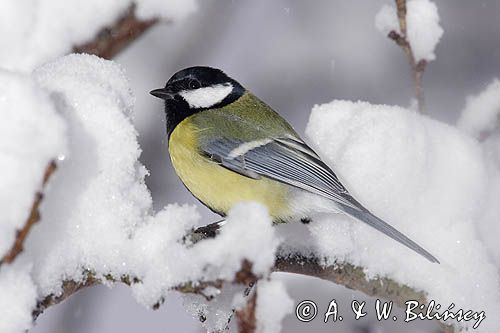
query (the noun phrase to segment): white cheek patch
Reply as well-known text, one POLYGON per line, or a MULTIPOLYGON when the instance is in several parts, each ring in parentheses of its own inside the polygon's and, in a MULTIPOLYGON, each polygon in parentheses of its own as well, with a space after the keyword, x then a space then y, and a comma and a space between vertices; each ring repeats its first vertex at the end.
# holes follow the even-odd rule
POLYGON ((226 83, 228 84, 222 84, 214 85, 209 87, 205 87, 193 90, 185 90, 178 93, 180 94, 189 105, 193 108, 208 108, 214 106, 222 101, 232 92, 233 88, 232 84, 226 83))

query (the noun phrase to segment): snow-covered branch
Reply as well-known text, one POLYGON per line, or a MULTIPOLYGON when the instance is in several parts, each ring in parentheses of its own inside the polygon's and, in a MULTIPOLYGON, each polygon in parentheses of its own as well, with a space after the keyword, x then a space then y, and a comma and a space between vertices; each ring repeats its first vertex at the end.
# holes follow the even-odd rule
POLYGON ((318 278, 329 281, 347 288, 360 291, 369 296, 373 296, 392 301, 401 307, 404 307, 404 303, 409 299, 416 300, 423 304, 427 303, 425 293, 414 289, 391 279, 382 277, 370 278, 364 273, 364 268, 347 263, 340 262, 327 265, 322 264, 319 258, 311 256, 305 256, 298 253, 285 256, 278 256, 274 267, 274 271, 279 272, 285 272, 299 274, 318 278))
POLYGON ((14 0, 5 0, 0 3, 0 12, 4 13, 0 27, 0 48, 9 52, 0 52, 0 66, 6 69, 25 72, 29 72, 46 62, 70 52, 78 52, 95 54, 109 59, 138 37, 157 22, 170 22, 183 19, 196 10, 197 6, 196 0, 174 1, 139 0, 109 1, 94 0, 80 1, 69 1, 61 0, 41 1, 31 5, 14 0))
POLYGON ((134 4, 127 9, 126 13, 117 19, 112 25, 105 27, 95 36, 93 40, 84 43, 73 47, 73 52, 78 53, 82 53, 93 54, 106 59, 111 59, 118 53, 139 37, 146 31, 155 24, 159 22, 159 18, 138 19, 135 14, 136 9, 136 5, 134 4))
POLYGON ((410 65, 418 109, 421 112, 425 112, 424 89, 423 91, 422 79, 427 63, 435 59, 434 50, 442 35, 443 31, 439 24, 439 17, 436 6, 432 1, 426 0, 395 0, 396 8, 388 5, 384 5, 376 16, 375 23, 378 30, 385 34, 399 46, 400 46, 406 55, 410 65))
MULTIPOLYGON (((137 277, 128 275, 124 275, 117 279, 111 274, 102 277, 98 277, 92 272, 84 272, 81 281, 69 280, 62 281, 60 293, 41 296, 37 302, 36 307, 32 310, 33 320, 35 320, 47 309, 64 301, 82 289, 99 285, 106 285, 118 283, 122 283, 131 287, 135 284, 140 284, 143 282, 137 277)), ((207 294, 208 291, 221 290, 225 284, 233 284, 245 286, 253 286, 260 277, 253 274, 252 270, 252 264, 247 260, 242 260, 241 269, 236 272, 233 280, 196 281, 189 281, 170 288, 173 290, 185 294, 191 294, 200 295, 208 301, 213 299, 214 295, 207 294)), ((153 309, 158 309, 164 301, 164 297, 160 297, 157 302, 150 307, 153 309)))
MULTIPOLYGON (((311 256, 306 256, 299 254, 283 256, 278 255, 272 271, 298 274, 318 278, 362 292, 369 296, 380 298, 393 302, 403 308, 407 300, 415 300, 423 304, 429 304, 425 293, 414 289, 388 278, 368 278, 361 267, 356 267, 347 263, 341 263, 330 265, 321 264, 321 260, 311 256)), ((105 277, 104 281, 97 279, 92 273, 87 273, 83 281, 79 282, 71 281, 63 281, 61 295, 49 295, 38 302, 36 308, 32 311, 35 319, 45 310, 50 307, 56 305, 70 297, 83 288, 91 287, 98 284, 121 283, 130 286, 141 283, 140 279, 124 276, 117 280, 110 276, 105 277)), ((244 286, 252 286, 261 279, 253 274, 251 270, 251 263, 244 261, 240 270, 236 273, 233 281, 208 281, 190 282, 177 286, 171 289, 186 294, 193 294, 202 296, 209 303, 215 296, 206 294, 206 290, 222 290, 225 284, 235 283, 244 286)), ((258 325, 256 317, 257 292, 255 289, 244 301, 243 306, 235 311, 238 327, 238 331, 243 333, 254 332, 258 325)), ((280 308, 280 304, 274 304, 281 298, 271 294, 272 302, 268 303, 274 308, 280 308)), ((443 332, 453 332, 453 327, 442 324, 443 332)), ((157 309, 164 300, 160 300, 151 307, 157 309)), ((269 290, 264 290, 262 294, 269 297, 269 290)), ((259 284, 272 282, 262 280, 259 284)), ((420 309, 422 313, 427 309, 420 309)))

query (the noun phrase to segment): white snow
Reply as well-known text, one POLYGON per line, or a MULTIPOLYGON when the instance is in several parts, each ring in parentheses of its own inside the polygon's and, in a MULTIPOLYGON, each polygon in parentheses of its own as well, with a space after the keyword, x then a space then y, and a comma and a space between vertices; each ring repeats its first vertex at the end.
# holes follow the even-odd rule
POLYGON ((195 320, 199 321, 202 316, 204 320, 200 323, 207 332, 222 332, 229 328, 230 333, 235 326, 236 321, 233 317, 233 309, 236 309, 240 303, 244 303, 247 299, 244 295, 245 286, 230 284, 225 284, 215 298, 208 301, 200 295, 187 294, 183 295, 183 304, 187 312, 191 314, 195 320))
POLYGON ((31 235, 26 248, 34 260, 33 275, 41 294, 58 293, 62 279, 81 280, 83 268, 96 271, 98 276, 114 271, 120 273, 127 268, 123 257, 132 231, 143 222, 151 207, 151 199, 143 180, 147 172, 137 161, 140 151, 136 138, 136 132, 131 123, 132 107, 135 99, 130 90, 127 79, 119 66, 111 62, 93 56, 81 55, 71 55, 45 65, 34 72, 34 76, 41 85, 50 91, 60 113, 66 120, 68 127, 70 153, 57 171, 57 175, 41 206, 42 220, 31 235))
POLYGON ((486 151, 496 163, 498 168, 500 168, 500 133, 496 133, 491 135, 484 141, 483 146, 486 151))
POLYGON ((2 267, 0 271, 0 308, 2 312, 2 317, 0 321, 0 332, 5 333, 23 332, 31 328, 33 319, 30 311, 36 306, 36 288, 30 276, 31 264, 17 262, 12 265, 2 267))
POLYGON ((283 281, 274 279, 259 281, 257 286, 256 317, 257 327, 256 332, 261 333, 268 333, 281 332, 282 326, 281 324, 285 316, 293 312, 293 307, 294 303, 287 292, 283 281))
POLYGON ((393 31, 400 32, 399 24, 396 9, 393 5, 384 4, 377 13, 375 17, 375 26, 382 34, 386 35, 393 31))
POLYGON ((136 12, 137 17, 145 20, 157 17, 167 20, 170 19, 180 20, 186 18, 190 14, 197 10, 198 6, 196 0, 167 0, 169 1, 161 0, 138 0, 135 1, 138 5, 136 12))
POLYGON ((65 127, 62 119, 56 112, 47 92, 42 90, 30 77, 6 71, 0 69, 0 112, 2 116, 0 123, 0 258, 4 256, 13 244, 17 230, 23 226, 28 218, 36 193, 41 190, 45 171, 51 160, 55 160, 65 152, 65 127))
POLYGON ((236 272, 240 270, 243 259, 247 259, 253 263, 252 271, 256 274, 266 275, 274 263, 275 255, 279 242, 274 233, 271 221, 266 209, 261 205, 254 203, 243 203, 237 205, 230 210, 227 219, 227 224, 223 227, 219 236, 214 239, 205 240, 187 248, 182 244, 175 241, 182 238, 193 224, 187 225, 183 228, 176 226, 177 231, 173 231, 169 221, 174 221, 182 226, 182 218, 165 217, 163 211, 157 216, 152 223, 141 230, 136 234, 137 248, 141 243, 143 252, 137 251, 135 260, 140 262, 142 257, 152 258, 136 271, 146 272, 141 284, 134 285, 132 289, 139 302, 151 306, 166 292, 169 287, 175 286, 187 281, 212 281, 218 278, 232 281, 236 272), (159 232, 158 228, 163 228, 164 232, 159 232), (144 248, 147 243, 149 248, 144 248))
POLYGON ((217 85, 190 90, 186 90, 179 93, 190 106, 194 108, 206 108, 214 106, 222 101, 232 92, 233 88, 232 84, 217 84, 217 85))
MULTIPOLYGON (((24 217, 29 209, 33 193, 38 187, 47 161, 61 153, 64 143, 63 128, 67 128, 67 155, 60 162, 41 204, 41 220, 32 230, 24 245, 25 249, 18 259, 30 266, 29 271, 18 270, 11 266, 1 267, 0 276, 12 270, 31 278, 19 281, 21 289, 36 286, 37 295, 20 304, 19 315, 14 316, 5 325, 23 330, 37 300, 51 294, 59 295, 64 280, 82 281, 89 272, 99 279, 111 278, 118 280, 123 276, 140 279, 131 289, 139 303, 152 306, 166 297, 171 288, 187 282, 223 280, 232 281, 245 258, 253 263, 252 272, 267 277, 272 266, 279 243, 266 208, 256 203, 240 203, 228 213, 227 221, 218 237, 191 244, 183 238, 194 226, 200 224, 199 216, 194 207, 172 204, 153 215, 150 194, 143 181, 148 172, 138 161, 141 151, 137 141, 137 134, 132 124, 134 98, 123 70, 116 63, 87 55, 70 55, 49 63, 34 71, 32 78, 13 74, 2 74, 0 78, 12 91, 1 96, 11 121, 1 134, 6 136, 1 151, 13 161, 9 176, 18 182, 9 183, 12 188, 1 204, 9 205, 13 196, 24 199, 15 210, 14 217, 24 217), (24 173, 30 181, 26 186, 22 182, 24 173), (21 162, 33 169, 23 169, 21 162), (12 193, 18 188, 20 193, 12 193)), ((8 274, 0 288, 8 288, 12 280, 8 274)), ((2 306, 16 301, 7 297, 2 306)), ((212 295, 216 290, 206 290, 212 295)))
POLYGON ((460 117, 457 122, 457 126, 474 137, 480 138, 481 134, 490 132, 500 125, 500 80, 496 77, 483 91, 476 95, 467 96, 465 106, 461 113, 460 117))
MULTIPOLYGON (((409 0, 407 3, 407 13, 406 17, 407 25, 407 37, 413 51, 414 56, 417 62, 423 59, 429 61, 435 60, 435 49, 443 34, 443 30, 440 24, 437 6, 431 0, 409 0)), ((391 31, 395 31, 401 34, 395 5, 390 5, 384 4, 375 17, 375 25, 378 30, 386 36, 391 31)))
MULTIPOLYGON (((369 104, 364 102, 334 101, 313 108, 306 132, 319 153, 334 169, 351 194, 369 209, 428 250, 440 260, 441 264, 432 264, 389 238, 367 226, 342 215, 320 216, 307 226, 311 235, 296 242, 307 255, 312 250, 329 263, 344 261, 364 267, 368 277, 385 276, 425 292, 444 307, 452 303, 458 308, 486 311, 487 319, 480 325, 479 332, 497 331, 500 325, 493 317, 500 309, 500 298, 498 268, 491 255, 495 252, 493 243, 484 243, 481 230, 495 230, 500 214, 498 185, 500 180, 499 169, 494 167, 478 143, 452 127, 399 107, 369 104)), ((287 249, 294 246, 294 237, 286 239, 287 249)), ((472 326, 472 322, 460 324, 472 326)))
POLYGON ((75 152, 61 166, 58 179, 60 183, 54 184, 43 204, 44 219, 30 243, 32 255, 43 252, 43 257, 37 258, 34 273, 42 293, 57 292, 62 278, 81 279, 81 267, 91 270, 98 276, 109 274, 117 278, 124 274, 138 277, 143 282, 133 287, 134 294, 140 302, 151 306, 159 300, 169 288, 186 281, 221 278, 231 280, 239 269, 243 258, 252 260, 255 274, 264 274, 272 266, 278 242, 274 236, 271 221, 265 209, 255 204, 244 205, 233 208, 219 237, 187 247, 179 240, 198 222, 199 216, 192 207, 169 206, 154 216, 150 216, 151 200, 143 181, 147 171, 137 162, 140 152, 136 139, 136 133, 130 121, 134 100, 123 72, 116 64, 91 56, 71 55, 35 71, 35 76, 42 85, 53 91, 57 104, 69 123, 70 135, 70 150, 75 152), (248 224, 253 226, 255 232, 249 232, 248 224), (229 252, 227 244, 232 244, 229 252))
POLYGON ((157 17, 167 20, 175 20, 184 18, 197 8, 195 0, 170 0, 166 1, 152 0, 130 0, 108 1, 95 0, 77 1, 54 0, 46 1, 31 1, 1 0, 0 5, 0 66, 8 69, 28 72, 41 64, 71 51, 73 47, 84 43, 94 38, 97 33, 103 28, 112 25, 134 2, 137 6, 136 13, 139 18, 146 19, 157 17))

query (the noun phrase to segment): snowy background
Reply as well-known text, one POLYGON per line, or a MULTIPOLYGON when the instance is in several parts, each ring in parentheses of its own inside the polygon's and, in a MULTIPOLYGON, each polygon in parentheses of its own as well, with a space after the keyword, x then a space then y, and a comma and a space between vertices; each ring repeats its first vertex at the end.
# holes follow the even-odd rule
MULTIPOLYGON (((151 193, 156 211, 173 202, 199 204, 184 188, 174 173, 167 153, 162 104, 147 93, 152 89, 159 87, 178 69, 193 65, 208 65, 222 68, 287 118, 300 133, 304 133, 313 106, 337 99, 367 101, 374 104, 409 106, 413 91, 409 68, 402 51, 375 28, 375 17, 384 4, 393 4, 389 1, 319 1, 312 5, 297 1, 255 1, 251 2, 219 1, 202 1, 194 13, 175 12, 178 19, 171 24, 155 26, 123 53, 113 59, 124 68, 136 100, 134 125, 138 132, 138 141, 143 151, 140 160, 151 173, 146 182, 151 193)), ((435 51, 436 59, 429 64, 424 75, 427 110, 432 118, 450 124, 456 123, 464 106, 467 110, 460 122, 461 127, 475 134, 474 124, 467 119, 476 107, 473 100, 466 101, 466 96, 480 93, 500 72, 500 27, 496 22, 500 9, 498 1, 436 1, 444 33, 435 51)), ((39 318, 33 332, 134 332, 140 330, 151 332, 177 331, 201 332, 200 324, 185 311, 177 294, 171 293, 159 311, 150 311, 135 302, 128 287, 118 286, 111 289, 100 286, 82 291, 61 305, 51 308, 39 318)), ((323 281, 284 274, 277 274, 296 303, 305 298, 316 300, 323 309, 333 297, 346 305, 353 299, 367 299, 363 295, 323 281)), ((407 325, 399 323, 379 323, 372 318, 356 322, 335 323, 343 332, 373 332, 398 331, 431 332, 438 330, 437 325, 430 323, 407 325)), ((283 331, 331 331, 331 327, 318 319, 308 324, 299 323, 291 314, 285 321, 283 331)), ((202 221, 213 222, 217 217, 203 207, 198 208, 202 221)), ((329 142, 320 131, 308 130, 309 137, 318 143, 329 142)), ((378 127, 374 125, 374 136, 384 130, 383 116, 370 120, 368 115, 365 120, 370 123, 382 118, 378 127)), ((2 47, 0 56, 7 69, 12 54, 2 47)), ((486 96, 479 105, 495 104, 495 98, 486 96)), ((340 156, 334 147, 324 147, 330 156, 340 156)), ((16 45, 15 41, 2 37, 2 45, 16 45)), ((374 201, 381 212, 391 212, 388 208, 374 201)), ((480 170, 475 179, 483 180, 487 175, 480 170)), ((362 199, 369 202, 371 193, 369 188, 362 199)), ((14 27, 14 22, 11 27, 0 26, 4 34, 14 27)), ((498 258, 499 249, 490 249, 493 257, 498 258)), ((329 118, 331 125, 339 121, 338 116, 329 118)), ((493 92, 498 90, 498 82, 489 86, 493 92)), ((435 142, 449 138, 449 134, 436 138, 435 142)), ((470 144, 465 140, 455 152, 470 144)), ((7 8, 2 8, 1 15, 9 16, 7 8)), ((464 273, 471 273, 472 267, 464 267, 464 273)), ((484 281, 494 286, 495 279, 484 281)), ((440 149, 445 155, 448 145, 440 149)), ((21 8, 13 8, 17 16, 21 8)), ((449 168, 454 165, 439 164, 449 168)), ((350 182, 356 185, 356 177, 350 182)), ((19 52, 30 52, 29 48, 19 52)))

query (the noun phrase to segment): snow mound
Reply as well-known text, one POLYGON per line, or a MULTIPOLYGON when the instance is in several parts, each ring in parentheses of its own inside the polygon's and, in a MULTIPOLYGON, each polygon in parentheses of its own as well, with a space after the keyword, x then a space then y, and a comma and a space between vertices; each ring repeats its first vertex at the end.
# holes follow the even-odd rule
MULTIPOLYGON (((454 303, 457 308, 471 309, 492 314, 500 311, 499 279, 497 266, 493 259, 495 244, 483 242, 484 230, 495 230, 500 212, 498 187, 500 175, 477 142, 452 127, 399 107, 371 104, 363 102, 334 101, 313 108, 306 132, 322 157, 332 167, 351 194, 369 209, 428 250, 440 260, 441 264, 433 264, 371 228, 342 215, 321 217, 309 226, 314 251, 327 258, 327 263, 342 260, 365 268, 365 273, 370 277, 385 276, 427 293, 430 298, 445 306, 454 303)), ((489 317, 480 326, 485 332, 498 330, 499 322, 489 317)), ((471 326, 471 322, 459 324, 464 327, 471 326)), ((310 245, 304 251, 311 251, 310 245)))

